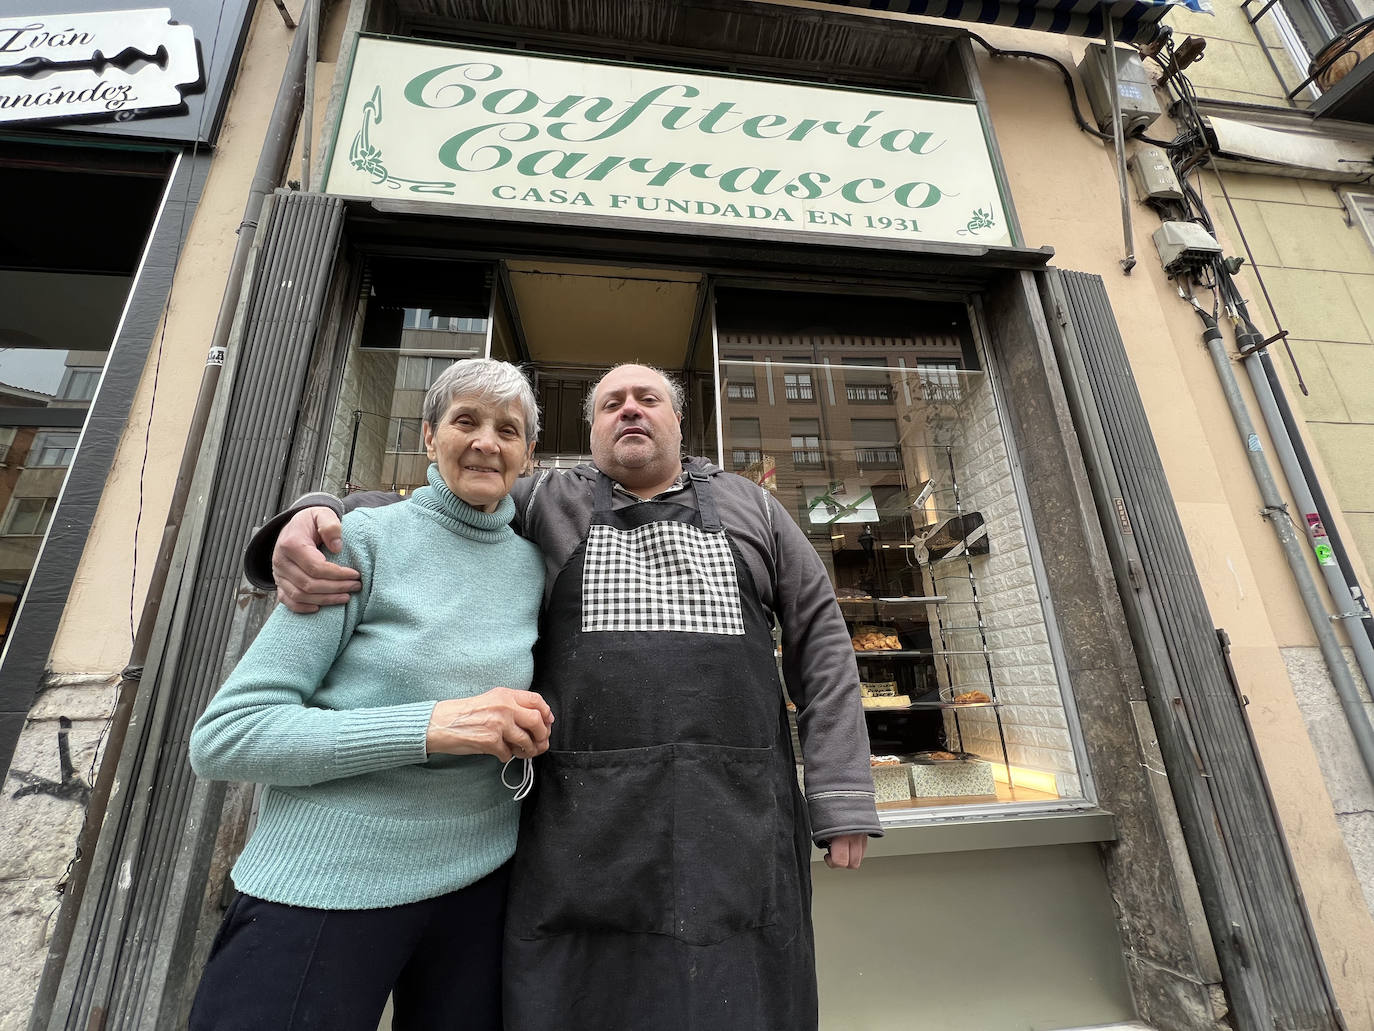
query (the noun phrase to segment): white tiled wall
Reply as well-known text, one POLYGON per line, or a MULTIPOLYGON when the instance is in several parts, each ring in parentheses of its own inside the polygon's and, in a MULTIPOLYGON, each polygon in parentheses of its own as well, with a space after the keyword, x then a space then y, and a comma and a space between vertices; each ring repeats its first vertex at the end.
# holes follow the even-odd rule
MULTIPOLYGON (((988 377, 968 377, 968 392, 945 432, 952 444, 960 510, 981 512, 988 530, 989 555, 948 558, 934 565, 936 592, 950 598, 938 608, 945 625, 973 627, 980 609, 986 632, 975 629, 946 632, 945 640, 949 649, 976 653, 951 656, 939 669, 942 685, 951 680, 956 690, 988 690, 989 666, 1007 748, 1010 764, 1054 773, 1061 797, 1081 795, 1073 750, 1005 445, 988 377), (975 584, 979 605, 971 605, 975 584), (988 656, 981 653, 985 636, 988 656)), ((957 716, 965 749, 998 761, 1003 753, 993 708, 960 709, 957 716)), ((937 480, 938 488, 951 487, 947 465, 937 480)), ((954 712, 946 716, 951 742, 956 744, 954 712)), ((953 493, 945 493, 943 505, 953 507, 953 493)), ((932 417, 948 419, 952 412, 948 409, 932 417)))

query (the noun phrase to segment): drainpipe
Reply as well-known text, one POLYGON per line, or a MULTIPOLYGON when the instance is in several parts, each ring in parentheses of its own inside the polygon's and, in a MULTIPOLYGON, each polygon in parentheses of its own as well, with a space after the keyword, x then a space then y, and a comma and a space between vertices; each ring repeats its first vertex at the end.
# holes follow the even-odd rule
POLYGON ((1315 509, 1326 529, 1339 566, 1345 578, 1346 590, 1352 604, 1361 612, 1361 621, 1365 635, 1374 645, 1374 617, 1371 613, 1367 597, 1349 557, 1349 553, 1340 535, 1305 444, 1298 429, 1297 422, 1268 350, 1264 349, 1258 352, 1259 362, 1276 401, 1277 408, 1295 451, 1298 465, 1314 496, 1315 509))
POLYGON ((183 453, 129 662, 122 674, 103 757, 92 791, 70 876, 56 922, 28 1027, 31 1031, 46 1028, 50 1018, 114 784, 115 775, 155 628, 224 358, 263 201, 282 180, 289 161, 302 105, 308 33, 295 33, 246 204, 183 453))
POLYGON ((1369 779, 1374 783, 1374 727, 1365 714, 1359 693, 1343 655, 1334 629, 1316 588, 1301 545, 1272 473, 1224 347, 1216 319, 1201 309, 1196 309, 1205 326, 1203 338, 1246 453, 1263 505, 1262 513, 1274 528, 1310 621, 1369 779))
POLYGON ((1134 253, 1134 246, 1130 197, 1128 188, 1124 136, 1121 113, 1114 26, 1110 9, 1103 5, 1105 27, 1106 59, 1111 93, 1111 105, 1112 127, 1122 214, 1123 242, 1124 256, 1120 261, 1123 273, 1129 275, 1137 263, 1134 253))
MULTIPOLYGON (((1263 338, 1248 322, 1237 333, 1237 343, 1244 357, 1242 361, 1256 395, 1259 407, 1285 478, 1299 510, 1298 518, 1316 558, 1330 597, 1338 611, 1331 619, 1342 622, 1346 629, 1358 667, 1367 685, 1374 687, 1374 648, 1362 625, 1364 615, 1340 568, 1324 522, 1318 512, 1309 482, 1300 467, 1294 445, 1283 423, 1272 388, 1259 359, 1263 338)), ((1361 721, 1368 724, 1367 718, 1361 713, 1361 721)))

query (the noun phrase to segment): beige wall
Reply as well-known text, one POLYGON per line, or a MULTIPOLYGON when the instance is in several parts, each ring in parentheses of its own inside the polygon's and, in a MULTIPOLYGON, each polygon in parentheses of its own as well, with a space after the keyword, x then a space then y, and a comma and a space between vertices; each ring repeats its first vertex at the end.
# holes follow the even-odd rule
MULTIPOLYGON (((1308 439, 1324 463, 1328 487, 1345 518, 1340 527, 1363 557, 1374 555, 1374 425, 1374 246, 1358 222, 1351 219, 1332 183, 1225 172, 1223 182, 1236 210, 1233 218, 1214 175, 1207 178, 1208 204, 1235 253, 1244 255, 1246 242, 1289 337, 1308 394, 1303 394, 1282 350, 1275 350, 1276 363, 1283 368, 1296 409, 1306 420, 1308 439)), ((1185 12, 1170 17, 1177 33, 1207 37, 1206 56, 1187 71, 1200 97, 1288 107, 1283 92, 1236 0, 1218 0, 1215 18, 1185 12)), ((1263 317, 1268 332, 1275 330, 1253 274, 1246 274, 1253 314, 1263 317)), ((1282 48, 1270 47, 1291 90, 1307 73, 1295 70, 1282 48)), ((1274 40, 1273 21, 1268 15, 1258 23, 1265 40, 1274 40)), ((1367 184, 1343 187, 1371 193, 1367 184)))
POLYGON ((1132 1009, 1111 897, 1094 845, 1078 844, 933 854, 869 857, 858 874, 813 864, 815 930, 822 1027, 826 1031, 893 1031, 912 1028, 966 1031, 1023 1031, 1028 1028, 1097 1027, 1131 1019, 1132 1009))
MULTIPOLYGON (((1251 702, 1249 713, 1338 996, 1352 1027, 1374 1030, 1374 1007, 1367 986, 1374 983, 1374 925, 1279 648, 1316 643, 1272 530, 1259 516, 1260 498, 1201 338, 1201 323, 1162 272, 1150 235, 1160 222, 1153 210, 1133 201, 1134 251, 1139 263, 1131 275, 1124 275, 1120 203, 1112 148, 1074 127, 1061 78, 1053 68, 979 58, 985 86, 1028 246, 1053 245, 1055 266, 1103 275, 1215 622, 1231 634, 1236 671, 1251 702)), ((989 29, 984 33, 998 46, 1036 50, 1076 65, 1084 43, 1044 35, 989 29)), ((1171 131, 1165 120, 1151 134, 1167 138, 1171 131)))

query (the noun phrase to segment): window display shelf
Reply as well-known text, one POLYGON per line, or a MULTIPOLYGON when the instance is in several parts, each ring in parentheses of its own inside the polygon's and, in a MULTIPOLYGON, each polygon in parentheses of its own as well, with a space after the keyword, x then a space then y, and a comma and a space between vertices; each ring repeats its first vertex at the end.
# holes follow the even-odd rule
POLYGON ((944 656, 963 655, 987 655, 987 648, 967 650, 951 649, 923 650, 905 649, 855 650, 855 656, 864 659, 907 658, 939 658, 944 656))
POLYGON ((861 659, 918 658, 933 658, 940 654, 930 650, 898 649, 884 649, 862 650, 855 649, 855 656, 861 659))
POLYGON ((883 706, 877 707, 863 706, 865 713, 884 714, 936 710, 952 710, 986 708, 999 708, 1004 703, 996 702, 959 703, 950 701, 941 701, 923 702, 917 701, 904 706, 883 706))
POLYGON ((932 595, 930 596, 883 597, 843 597, 837 599, 841 606, 854 605, 893 606, 919 604, 941 603, 948 600, 946 595, 932 595))

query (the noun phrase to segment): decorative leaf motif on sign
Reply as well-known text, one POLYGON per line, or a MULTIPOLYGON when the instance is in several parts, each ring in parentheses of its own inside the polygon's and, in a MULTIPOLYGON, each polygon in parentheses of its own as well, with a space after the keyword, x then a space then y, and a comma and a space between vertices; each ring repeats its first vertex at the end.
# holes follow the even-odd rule
POLYGON ((958 235, 976 235, 980 230, 995 227, 997 223, 990 204, 987 211, 981 208, 975 210, 971 215, 965 227, 957 231, 958 235))
POLYGON ((369 100, 364 104, 362 125, 350 143, 349 164, 373 178, 374 185, 385 185, 392 189, 400 189, 407 185, 411 192, 453 195, 456 183, 449 181, 439 181, 411 179, 392 175, 384 163, 381 148, 370 141, 370 128, 382 124, 382 107, 381 88, 377 86, 369 100))

